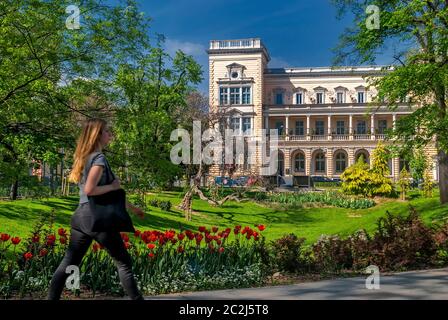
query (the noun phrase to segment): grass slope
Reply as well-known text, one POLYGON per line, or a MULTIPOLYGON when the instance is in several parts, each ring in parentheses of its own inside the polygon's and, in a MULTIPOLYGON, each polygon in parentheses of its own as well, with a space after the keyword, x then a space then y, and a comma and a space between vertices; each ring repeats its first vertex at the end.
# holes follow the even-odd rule
MULTIPOLYGON (((287 233, 291 232, 307 239, 307 243, 315 242, 323 234, 337 234, 345 236, 359 229, 366 228, 369 232, 375 229, 377 220, 388 211, 395 214, 407 214, 410 205, 414 206, 421 214, 425 222, 429 224, 446 221, 448 217, 448 206, 439 204, 438 195, 428 199, 422 198, 416 193, 411 193, 410 201, 386 200, 372 208, 358 210, 338 208, 301 208, 286 210, 280 207, 274 208, 251 202, 239 203, 231 201, 226 203, 221 207, 214 207, 201 200, 195 199, 193 203, 193 214, 192 221, 188 222, 183 218, 183 213, 174 207, 181 201, 181 194, 177 192, 165 192, 149 196, 165 200, 170 200, 173 204, 172 212, 165 212, 152 207, 144 221, 133 218, 136 229, 155 229, 159 230, 188 228, 196 230, 198 226, 203 225, 210 227, 215 226, 222 228, 238 225, 247 225, 264 224, 268 227, 263 233, 269 240, 278 238, 287 233)), ((78 197, 65 197, 35 200, 0 201, 0 232, 22 237, 27 236, 32 229, 34 224, 42 213, 54 210, 56 214, 55 227, 69 227, 71 216, 77 205, 78 197)))

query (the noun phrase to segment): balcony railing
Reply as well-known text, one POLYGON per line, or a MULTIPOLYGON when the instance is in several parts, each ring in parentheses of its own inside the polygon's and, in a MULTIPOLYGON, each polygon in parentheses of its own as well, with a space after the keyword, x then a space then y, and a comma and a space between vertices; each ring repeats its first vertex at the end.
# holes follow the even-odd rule
POLYGON ((291 135, 290 138, 291 141, 301 141, 306 140, 306 135, 291 135))
POLYGON ((332 134, 332 139, 335 140, 349 140, 349 135, 347 134, 332 134))
POLYGON ((261 48, 262 43, 260 39, 258 38, 250 38, 248 39, 226 40, 214 40, 210 41, 210 49, 233 49, 254 48, 261 48))
POLYGON ((354 136, 354 140, 371 140, 371 135, 369 134, 355 134, 354 136))
POLYGON ((310 140, 314 141, 327 140, 328 138, 328 136, 326 135, 311 135, 310 138, 310 140))
POLYGON ((386 138, 386 134, 375 134, 375 138, 378 140, 384 140, 386 138))

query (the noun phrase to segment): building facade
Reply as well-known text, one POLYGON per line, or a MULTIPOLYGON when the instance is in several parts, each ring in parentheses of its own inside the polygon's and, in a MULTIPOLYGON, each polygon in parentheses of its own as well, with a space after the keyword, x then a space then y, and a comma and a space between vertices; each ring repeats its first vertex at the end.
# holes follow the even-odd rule
MULTIPOLYGON (((262 129, 276 129, 280 136, 278 144, 279 152, 278 174, 282 176, 286 184, 292 184, 293 176, 323 176, 336 178, 362 155, 369 164, 372 153, 378 142, 385 139, 386 131, 394 126, 397 119, 412 112, 412 106, 405 102, 399 104, 397 110, 391 111, 385 106, 372 107, 371 103, 377 92, 374 88, 368 86, 367 78, 380 74, 382 67, 378 66, 361 67, 267 68, 270 57, 267 49, 258 38, 236 40, 214 40, 210 42, 209 53, 209 103, 212 112, 224 108, 228 116, 228 123, 232 129, 248 132, 251 138, 261 137, 262 129)), ((239 166, 236 175, 259 174, 262 162, 261 151, 257 149, 255 164, 239 166)), ((390 177, 396 180, 401 170, 408 163, 397 157, 391 159, 389 165, 390 177)), ((427 148, 427 155, 433 167, 434 180, 438 180, 435 148, 427 148)), ((222 172, 217 165, 210 169, 211 176, 221 176, 222 172)))

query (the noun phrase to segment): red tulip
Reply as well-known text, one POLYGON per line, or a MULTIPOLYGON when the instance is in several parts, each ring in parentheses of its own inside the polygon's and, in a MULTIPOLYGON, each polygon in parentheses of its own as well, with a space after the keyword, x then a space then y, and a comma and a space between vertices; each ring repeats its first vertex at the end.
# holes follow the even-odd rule
POLYGON ((149 241, 152 242, 158 241, 157 240, 157 236, 153 234, 149 237, 149 241))
POLYGON ((154 256, 154 253, 151 252, 147 255, 151 258, 154 258, 155 254, 154 256))
POLYGON ((31 258, 32 260, 33 254, 30 252, 28 252, 24 254, 24 257, 26 261, 30 260, 31 258))
POLYGON ((9 240, 10 239, 10 235, 9 234, 5 234, 3 232, 0 236, 1 241, 5 242, 9 240))
POLYGON ((264 231, 266 227, 263 225, 258 225, 259 232, 260 231, 264 231))
POLYGON ((206 231, 206 227, 204 226, 199 226, 198 230, 200 231, 198 232, 205 232, 206 231))
POLYGON ((219 247, 222 243, 222 241, 218 239, 219 240, 216 240, 217 245, 219 245, 219 247))
POLYGON ((178 243, 177 242, 177 239, 173 239, 175 238, 171 239, 171 243, 174 244, 178 243))
POLYGON ((246 239, 250 240, 251 239, 251 235, 249 233, 246 235, 246 239))
POLYGON ((175 232, 174 230, 170 230, 165 232, 165 237, 168 239, 173 239, 174 235, 175 237, 175 232))
POLYGON ((63 237, 62 237, 58 240, 60 240, 60 243, 65 245, 67 242, 67 238, 63 237))
POLYGON ((181 241, 185 238, 185 234, 181 233, 177 235, 179 241, 181 241))
POLYGON ((227 228, 225 229, 225 233, 226 233, 230 234, 231 230, 231 228, 227 228))
POLYGON ((215 234, 218 230, 218 227, 214 226, 213 228, 212 226, 212 230, 215 234))
POLYGON ((38 243, 40 240, 40 238, 38 234, 34 234, 32 237, 32 239, 31 239, 33 243, 38 243))
POLYGON ((121 233, 121 237, 124 242, 129 242, 129 236, 125 233, 121 233))
POLYGON ((12 240, 11 241, 13 245, 16 245, 20 243, 21 241, 22 240, 18 237, 14 237, 10 239, 12 240))
POLYGON ((92 247, 92 251, 95 253, 100 249, 100 245, 98 243, 94 243, 92 247))
POLYGON ((67 231, 63 228, 59 228, 58 231, 59 236, 66 237, 66 233, 67 231))
POLYGON ((220 252, 218 253, 223 253, 225 251, 224 247, 220 247, 218 251, 220 252))
POLYGON ((54 244, 56 240, 56 236, 54 235, 48 235, 47 238, 47 245, 50 246, 54 245, 54 244))
POLYGON ((42 257, 47 255, 48 254, 48 250, 46 248, 42 248, 44 249, 41 249, 39 253, 39 257, 42 257))
POLYGON ((126 249, 129 249, 131 246, 132 245, 128 242, 124 242, 124 245, 126 249))
POLYGON ((184 248, 181 246, 180 245, 177 249, 178 254, 179 253, 183 253, 184 252, 184 248))
POLYGON ((153 249, 157 246, 156 245, 152 243, 151 243, 147 245, 148 249, 152 250, 153 249))
POLYGON ((140 237, 141 233, 141 231, 137 230, 136 230, 134 234, 135 237, 140 237))

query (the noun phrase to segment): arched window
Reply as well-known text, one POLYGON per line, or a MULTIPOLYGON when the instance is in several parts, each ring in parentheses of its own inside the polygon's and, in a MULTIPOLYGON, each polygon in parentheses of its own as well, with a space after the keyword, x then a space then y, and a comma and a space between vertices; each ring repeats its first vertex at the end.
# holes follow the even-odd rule
POLYGON ((339 152, 336 154, 335 165, 336 173, 342 173, 346 168, 347 163, 346 154, 343 152, 339 152))
POLYGON ((305 172, 305 157, 303 153, 299 152, 295 157, 295 163, 294 168, 296 172, 305 172))
POLYGON ((325 155, 321 152, 317 154, 315 158, 315 171, 318 172, 324 173, 325 171, 325 155))

